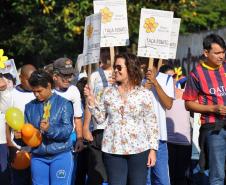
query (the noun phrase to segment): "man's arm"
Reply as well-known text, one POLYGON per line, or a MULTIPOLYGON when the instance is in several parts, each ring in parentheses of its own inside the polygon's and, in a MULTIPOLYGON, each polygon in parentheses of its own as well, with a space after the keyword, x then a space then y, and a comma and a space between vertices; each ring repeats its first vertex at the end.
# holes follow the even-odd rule
POLYGON ((191 101, 185 101, 185 106, 187 110, 200 113, 214 113, 222 115, 226 115, 226 106, 222 105, 204 105, 197 103, 199 102, 191 101))
POLYGON ((11 138, 11 134, 9 126, 6 124, 6 133, 7 145, 11 147, 15 147, 16 149, 16 147, 12 141, 11 138))
POLYGON ((75 125, 75 129, 77 137, 77 139, 75 147, 75 151, 78 152, 82 151, 84 147, 83 142, 82 127, 82 118, 80 117, 75 117, 74 120, 75 125))
POLYGON ((170 110, 173 104, 173 99, 166 94, 163 90, 162 88, 157 81, 157 80, 155 81, 158 83, 154 84, 154 86, 158 95, 159 99, 161 103, 165 108, 169 110, 169 108, 170 110))
POLYGON ((144 83, 144 87, 148 88, 149 89, 153 87, 154 87, 158 95, 160 102, 165 108, 169 110, 169 108, 170 110, 173 104, 173 99, 166 94, 158 82, 155 76, 155 73, 151 70, 149 70, 146 75, 147 80, 145 84, 144 83))

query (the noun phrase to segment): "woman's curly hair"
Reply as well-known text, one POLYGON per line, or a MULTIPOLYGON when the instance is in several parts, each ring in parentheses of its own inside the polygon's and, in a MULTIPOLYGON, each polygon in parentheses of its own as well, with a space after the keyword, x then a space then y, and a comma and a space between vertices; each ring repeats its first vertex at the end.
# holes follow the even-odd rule
POLYGON ((140 86, 142 81, 142 73, 140 67, 140 62, 137 56, 133 54, 127 53, 122 53, 124 54, 119 54, 115 56, 115 59, 114 66, 116 61, 118 58, 123 58, 125 61, 125 66, 126 64, 129 80, 131 84, 131 85, 136 86, 140 86))

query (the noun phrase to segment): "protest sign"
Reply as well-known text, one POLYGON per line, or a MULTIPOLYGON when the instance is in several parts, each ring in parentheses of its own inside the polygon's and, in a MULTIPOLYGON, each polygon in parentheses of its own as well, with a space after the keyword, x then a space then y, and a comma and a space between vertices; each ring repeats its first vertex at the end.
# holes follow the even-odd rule
POLYGON ((101 21, 101 47, 105 47, 124 46, 129 45, 128 21, 127 16, 127 11, 126 0, 98 0, 93 2, 94 6, 94 13, 101 13, 102 18, 101 21))
POLYGON ((172 27, 170 41, 169 55, 169 59, 175 59, 176 57, 177 47, 179 34, 180 26, 181 19, 179 18, 173 18, 172 27))
POLYGON ((6 60, 8 61, 4 62, 5 66, 4 68, 0 68, 0 73, 4 74, 9 73, 16 79, 16 85, 20 84, 20 80, 18 75, 15 63, 13 59, 9 59, 11 60, 6 60))
POLYGON ((174 13, 170 11, 166 11, 142 8, 141 12, 140 23, 139 33, 138 50, 138 56, 144 57, 164 59, 168 59, 169 53, 170 36, 171 32, 173 17, 174 13))
POLYGON ((86 65, 99 62, 100 54, 100 47, 101 21, 101 15, 99 14, 94 14, 87 17, 86 18, 85 22, 84 37, 84 45, 83 49, 84 63, 83 65, 86 65))

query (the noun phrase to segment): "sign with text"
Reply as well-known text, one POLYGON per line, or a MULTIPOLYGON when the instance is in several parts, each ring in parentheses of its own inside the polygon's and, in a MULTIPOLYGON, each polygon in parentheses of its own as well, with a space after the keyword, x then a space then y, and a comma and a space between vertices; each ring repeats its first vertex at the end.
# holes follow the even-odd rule
POLYGON ((168 59, 169 53, 170 38, 171 30, 172 26, 173 16, 174 13, 170 11, 166 11, 142 8, 141 12, 140 23, 139 33, 138 50, 138 56, 144 57, 164 59, 168 59))
POLYGON ((3 63, 5 63, 5 68, 1 68, 0 71, 0 73, 4 74, 9 73, 16 79, 16 85, 20 84, 20 81, 16 66, 14 60, 15 59, 11 59, 9 60, 3 63))
POLYGON ((127 9, 126 0, 96 0, 98 1, 93 1, 94 7, 94 13, 101 13, 102 18, 101 21, 101 47, 105 47, 124 46, 129 45, 128 21, 127 16, 127 9))
POLYGON ((170 41, 169 56, 168 58, 171 59, 176 59, 176 57, 177 47, 179 34, 180 26, 181 19, 179 18, 173 18, 172 27, 170 41))
POLYGON ((94 14, 87 17, 86 18, 85 22, 84 37, 83 57, 84 61, 84 65, 95 63, 97 63, 99 62, 100 54, 100 48, 101 30, 101 14, 94 14))

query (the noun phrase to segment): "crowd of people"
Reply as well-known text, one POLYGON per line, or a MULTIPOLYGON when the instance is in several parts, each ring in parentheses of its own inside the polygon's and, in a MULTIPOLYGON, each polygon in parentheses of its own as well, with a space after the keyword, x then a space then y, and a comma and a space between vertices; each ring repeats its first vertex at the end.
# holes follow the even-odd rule
POLYGON ((210 34, 203 39, 203 59, 186 77, 184 70, 179 74, 167 62, 159 67, 157 59, 149 69, 145 59, 129 53, 120 53, 116 55, 113 65, 110 64, 110 53, 106 49, 101 50, 99 67, 88 78, 85 70, 77 75, 71 59, 67 58, 60 58, 42 69, 37 69, 31 64, 23 65, 20 71, 20 84, 16 85, 11 74, 0 74, 0 182, 4 185, 101 185, 199 185, 192 181, 193 168, 191 159, 192 147, 192 133, 191 114, 196 112, 201 114, 201 123, 199 141, 201 151, 198 163, 200 175, 208 169, 208 180, 199 184, 223 185, 225 180, 226 134, 226 81, 225 42, 221 37, 215 34, 210 34), (21 131, 16 131, 9 127, 5 119, 5 113, 9 107, 16 107, 24 113, 25 124, 30 123, 40 132, 42 138, 41 144, 35 147, 27 146, 22 139, 23 135, 21 131), (31 154, 30 165, 24 169, 15 169, 12 164, 19 151, 25 151, 31 154), (45 116, 47 105, 49 109, 49 115, 45 116))

